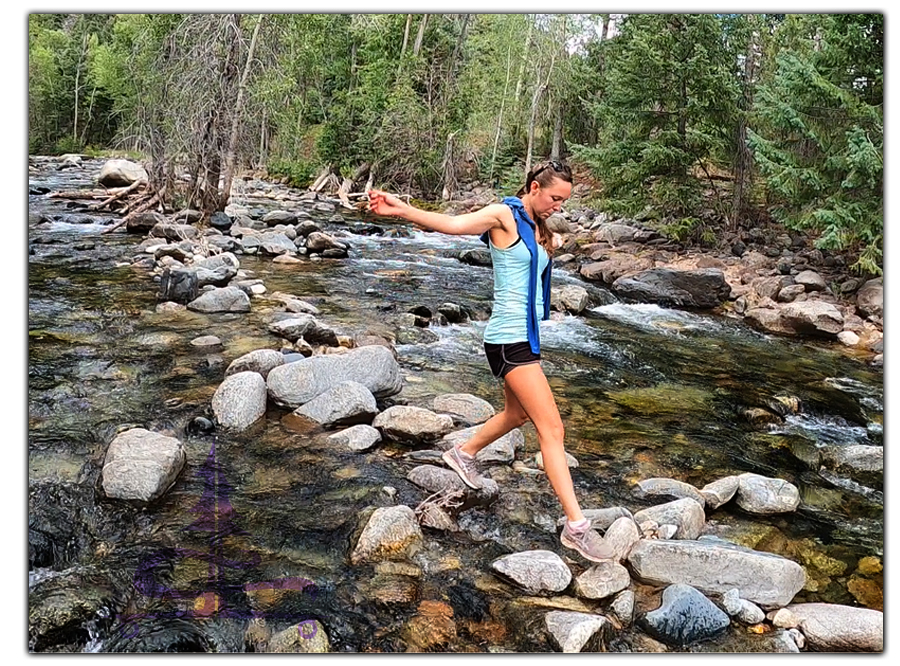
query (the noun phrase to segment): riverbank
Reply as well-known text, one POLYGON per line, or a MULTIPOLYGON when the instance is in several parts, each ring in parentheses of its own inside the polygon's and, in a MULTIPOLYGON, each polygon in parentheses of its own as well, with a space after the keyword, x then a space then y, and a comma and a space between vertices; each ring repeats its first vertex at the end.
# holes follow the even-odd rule
MULTIPOLYGON (((766 333, 795 337, 834 341, 847 355, 877 367, 883 367, 883 278, 862 278, 852 273, 853 257, 846 253, 834 253, 814 248, 814 238, 773 223, 726 233, 716 247, 702 248, 672 241, 659 232, 651 221, 611 217, 588 206, 597 196, 596 188, 587 183, 576 184, 563 212, 551 218, 550 228, 561 236, 562 244, 555 261, 578 273, 584 280, 608 289, 624 302, 647 302, 676 308, 713 310, 741 320, 766 333), (714 297, 711 292, 721 288, 721 297, 714 297)), ((475 184, 439 206, 447 214, 460 214, 500 200, 503 196, 482 185, 475 184)))

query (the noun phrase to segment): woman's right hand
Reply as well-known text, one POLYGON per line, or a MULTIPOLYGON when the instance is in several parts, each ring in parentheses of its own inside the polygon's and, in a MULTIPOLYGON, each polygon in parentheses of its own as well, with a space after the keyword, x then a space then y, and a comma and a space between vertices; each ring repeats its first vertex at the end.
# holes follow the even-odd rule
POLYGON ((404 212, 409 209, 409 205, 396 197, 385 192, 377 190, 370 190, 367 192, 369 199, 368 209, 378 215, 402 217, 404 212))

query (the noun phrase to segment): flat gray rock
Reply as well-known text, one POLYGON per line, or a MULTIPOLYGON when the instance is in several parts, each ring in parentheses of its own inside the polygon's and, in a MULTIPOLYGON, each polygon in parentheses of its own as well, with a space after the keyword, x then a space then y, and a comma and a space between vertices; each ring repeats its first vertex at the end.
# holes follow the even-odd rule
POLYGON ((654 540, 643 539, 633 548, 627 561, 633 574, 639 581, 654 585, 688 584, 709 595, 722 595, 733 588, 737 589, 741 598, 752 602, 767 610, 786 606, 803 587, 806 582, 805 570, 798 564, 778 555, 752 550, 722 541, 654 540))
POLYGON ((883 612, 871 609, 824 603, 803 603, 789 605, 787 609, 798 619, 800 629, 811 647, 819 651, 880 652, 884 651, 884 621, 883 612))
POLYGON ((366 386, 354 381, 350 380, 340 383, 295 410, 294 414, 311 419, 324 426, 347 425, 363 422, 369 422, 378 411, 375 398, 366 386))
POLYGON ((565 562, 555 552, 544 550, 534 550, 514 553, 495 560, 491 565, 492 569, 511 580, 531 594, 548 593, 558 593, 565 589, 571 581, 572 574, 565 562))
POLYGON ((696 538, 701 534, 705 524, 705 513, 702 505, 695 500, 690 498, 681 499, 647 508, 634 514, 634 519, 637 524, 650 520, 660 525, 672 524, 678 527, 674 538, 691 540, 696 538))
POLYGON ((735 498, 736 503, 747 512, 752 513, 766 515, 789 512, 796 510, 800 502, 799 490, 792 484, 784 480, 766 477, 751 473, 738 475, 739 485, 735 498))

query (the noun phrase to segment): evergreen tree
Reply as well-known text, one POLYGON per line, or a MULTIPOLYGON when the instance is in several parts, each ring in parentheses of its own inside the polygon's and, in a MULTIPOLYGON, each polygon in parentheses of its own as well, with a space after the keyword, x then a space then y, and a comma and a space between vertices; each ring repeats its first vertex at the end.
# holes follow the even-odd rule
POLYGON ((670 232, 686 235, 695 229, 703 203, 703 193, 708 184, 705 172, 712 163, 725 157, 733 139, 739 89, 733 73, 735 63, 723 40, 722 19, 716 15, 678 14, 628 15, 621 23, 620 32, 604 51, 603 94, 594 108, 600 128, 598 145, 584 147, 580 152, 603 181, 605 206, 614 213, 635 214, 643 210, 667 224, 670 232))
POLYGON ((860 249, 855 269, 874 274, 881 274, 883 238, 883 81, 884 15, 878 14, 815 15, 790 15, 780 29, 779 42, 783 49, 776 57, 774 71, 759 93, 749 139, 761 172, 765 175, 773 217, 791 228, 812 230, 821 234, 817 243, 822 249, 860 249))

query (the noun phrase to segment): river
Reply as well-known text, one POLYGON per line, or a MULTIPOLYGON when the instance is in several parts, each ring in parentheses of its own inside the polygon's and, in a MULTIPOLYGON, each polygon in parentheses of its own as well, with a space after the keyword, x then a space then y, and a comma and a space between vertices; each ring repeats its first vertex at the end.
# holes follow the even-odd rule
MULTIPOLYGON (((28 571, 32 625, 43 621, 51 595, 83 601, 74 619, 30 646, 35 651, 248 651, 247 626, 268 615, 270 629, 316 618, 325 626, 334 651, 398 651, 410 645, 409 620, 421 600, 437 600, 454 609, 455 630, 439 651, 550 651, 540 620, 547 610, 493 579, 489 562, 512 551, 543 548, 562 553, 554 525, 561 512, 545 478, 500 470, 501 498, 494 507, 464 512, 457 533, 430 531, 412 570, 401 573, 350 565, 348 555, 366 507, 419 503, 426 494, 405 479, 412 463, 401 446, 383 444, 365 453, 336 450, 323 431, 299 427, 281 410, 270 408, 263 422, 240 434, 205 431, 196 424, 212 415, 208 404, 230 361, 254 349, 280 347, 266 326, 278 303, 258 298, 248 314, 157 313, 157 286, 148 270, 132 263, 142 236, 99 233, 114 215, 92 216, 66 200, 48 198, 45 192, 88 187, 101 162, 87 159, 81 168, 57 170, 58 160, 37 160, 29 178, 28 329, 28 481, 30 537, 48 540, 28 571), (173 489, 147 508, 105 499, 98 481, 106 448, 117 431, 139 426, 177 436, 185 445, 189 461, 173 489), (284 595, 261 606, 245 592, 247 583, 303 579, 316 594, 284 595), (210 353, 189 343, 210 333, 222 339, 222 347, 210 353), (213 571, 217 608, 203 611, 213 571)), ((580 461, 572 476, 583 508, 644 507, 631 493, 634 482, 653 477, 671 477, 700 487, 721 477, 748 471, 784 479, 799 487, 802 502, 795 513, 752 517, 730 504, 707 513, 707 533, 791 558, 805 566, 810 581, 794 600, 880 607, 883 584, 883 480, 823 468, 819 454, 826 446, 882 445, 884 372, 846 354, 833 343, 768 336, 728 317, 619 302, 563 267, 555 268, 555 283, 588 286, 595 301, 581 316, 559 315, 541 325, 544 365, 566 426, 566 449, 580 461), (794 404, 779 424, 754 427, 743 414, 750 408, 794 404)), ((272 291, 290 292, 318 307, 320 320, 344 336, 395 328, 397 316, 420 304, 434 309, 449 300, 482 315, 468 323, 431 327, 437 341, 397 345, 405 386, 394 402, 427 407, 441 393, 471 393, 502 407, 502 389, 489 373, 479 342, 491 301, 491 270, 459 262, 457 252, 482 247, 476 239, 418 232, 402 234, 352 213, 313 213, 313 220, 351 246, 350 258, 276 265, 269 257, 239 256, 242 268, 272 291)), ((705 651, 766 651, 763 640, 735 630, 701 648, 705 651)), ((247 196, 236 201, 256 214, 279 208, 278 201, 247 196)), ((635 650, 637 629, 626 629, 607 644, 609 650, 635 650)), ((525 462, 532 466, 538 447, 532 428, 525 426, 525 462)))

